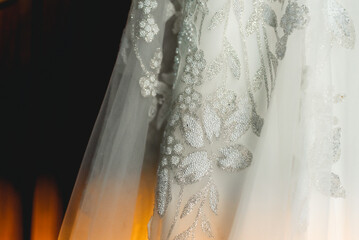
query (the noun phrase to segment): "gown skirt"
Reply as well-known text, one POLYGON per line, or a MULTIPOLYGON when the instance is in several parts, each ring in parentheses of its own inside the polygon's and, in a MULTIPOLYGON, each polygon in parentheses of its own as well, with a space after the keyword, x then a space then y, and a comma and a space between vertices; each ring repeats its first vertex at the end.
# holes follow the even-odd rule
POLYGON ((60 231, 59 240, 203 240, 207 239, 232 240, 359 240, 359 51, 356 41, 356 28, 359 24, 359 1, 353 0, 133 0, 116 63, 78 175, 71 199, 60 231))

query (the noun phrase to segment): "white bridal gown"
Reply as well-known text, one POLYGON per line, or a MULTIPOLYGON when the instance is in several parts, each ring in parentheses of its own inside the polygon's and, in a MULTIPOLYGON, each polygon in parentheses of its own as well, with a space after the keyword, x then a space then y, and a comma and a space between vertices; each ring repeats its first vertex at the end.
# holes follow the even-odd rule
POLYGON ((237 240, 359 240, 359 53, 355 26, 359 24, 359 0, 133 0, 116 65, 84 158, 60 234, 59 239, 88 240, 200 240, 204 239, 237 240))

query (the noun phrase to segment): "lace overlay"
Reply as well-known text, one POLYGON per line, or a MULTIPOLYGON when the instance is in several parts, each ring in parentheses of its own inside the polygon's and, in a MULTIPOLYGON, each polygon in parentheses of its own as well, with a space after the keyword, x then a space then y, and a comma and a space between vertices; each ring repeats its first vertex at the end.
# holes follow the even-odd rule
POLYGON ((264 105, 256 100, 262 93, 262 86, 266 85, 267 107, 274 87, 278 62, 284 58, 288 37, 296 29, 304 28, 308 20, 308 9, 303 5, 289 1, 279 24, 277 22, 277 15, 266 2, 255 1, 247 7, 243 1, 235 0, 222 1, 220 9, 213 13, 209 12, 207 4, 211 1, 184 1, 179 18, 183 19, 178 36, 178 46, 175 59, 176 78, 172 87, 174 98, 161 146, 161 161, 158 171, 158 184, 156 192, 156 212, 163 217, 169 204, 176 204, 178 215, 174 216, 167 238, 184 239, 195 236, 197 227, 210 238, 215 236, 209 216, 218 214, 220 206, 220 194, 213 174, 217 171, 223 171, 229 174, 238 174, 250 166, 253 160, 253 155, 249 147, 242 143, 244 138, 252 134, 259 138, 264 121, 257 109, 257 104, 264 105), (212 35, 221 32, 221 38, 218 43, 218 55, 213 58, 206 55, 201 45, 204 27, 209 31, 204 34, 212 35), (246 40, 254 35, 257 40, 257 52, 260 56, 260 65, 253 75, 250 71, 250 63, 246 40), (179 235, 171 236, 177 222, 194 213, 193 223, 179 235), (199 182, 206 182, 188 199, 182 199, 185 187, 199 182), (240 43, 235 48, 228 35, 234 30, 240 37, 240 43), (241 13, 244 7, 253 8, 253 13, 247 21, 241 13), (273 34, 278 40, 276 46, 269 46, 268 34, 273 34), (236 30, 227 28, 229 21, 235 21, 236 30), (172 184, 180 185, 179 193, 172 192, 172 184), (177 203, 172 202, 173 194, 180 194, 175 199, 177 203), (206 204, 212 213, 204 211, 206 204), (279 36, 279 27, 283 35, 279 36), (242 52, 237 52, 238 47, 242 52), (274 54, 271 49, 276 49, 274 54))
MULTIPOLYGON (((136 48, 135 39, 151 42, 158 32, 158 28, 150 13, 158 7, 156 1, 145 0, 138 3, 138 11, 142 11, 143 18, 133 26, 133 35, 134 47, 145 75, 139 81, 142 97, 153 97, 153 108, 149 114, 152 119, 156 114, 157 104, 167 101, 168 116, 161 146, 161 158, 157 173, 158 177, 155 210, 162 217, 166 216, 166 209, 172 204, 176 207, 176 213, 167 234, 167 239, 194 239, 198 227, 209 239, 216 236, 211 223, 211 217, 220 213, 220 193, 213 173, 221 171, 231 174, 240 174, 256 159, 252 152, 253 146, 247 146, 246 139, 260 137, 266 110, 270 105, 271 97, 275 88, 278 65, 285 57, 291 34, 306 28, 310 20, 310 11, 307 6, 299 1, 285 0, 268 2, 259 0, 248 1, 240 0, 189 0, 175 2, 182 8, 175 13, 177 19, 173 31, 178 33, 178 44, 174 61, 174 82, 166 83, 158 79, 161 67, 161 49, 156 50, 149 66, 145 66, 136 48), (179 234, 172 234, 178 222, 193 214, 192 224, 179 234), (209 56, 206 51, 208 46, 202 43, 202 39, 214 39, 216 56, 209 56), (200 182, 195 193, 186 200, 183 194, 187 186, 200 182), (243 14, 245 8, 252 9, 252 13, 248 17, 243 14), (233 42, 233 33, 240 37, 237 42, 233 42), (250 41, 255 42, 256 46, 249 46, 250 41), (172 97, 157 101, 165 96, 172 97), (175 192, 173 185, 179 186, 175 192), (216 9, 215 13, 208 9, 216 9)), ((328 30, 332 36, 332 43, 348 48, 353 48, 355 41, 355 30, 347 12, 336 0, 328 0, 327 22, 328 30)), ((327 134, 334 136, 328 141, 332 142, 333 165, 340 157, 340 141, 342 130, 340 126, 334 126, 333 132, 327 134)), ((338 174, 330 173, 330 196, 340 198, 345 197, 345 191, 338 174)), ((327 181, 321 176, 315 176, 314 183, 320 192, 326 193, 327 181)))

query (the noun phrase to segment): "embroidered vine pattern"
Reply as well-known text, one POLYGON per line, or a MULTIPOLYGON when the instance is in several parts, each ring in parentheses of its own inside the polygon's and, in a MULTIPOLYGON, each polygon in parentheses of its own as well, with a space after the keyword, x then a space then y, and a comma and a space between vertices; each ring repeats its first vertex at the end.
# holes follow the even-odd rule
MULTIPOLYGON (((279 22, 276 12, 264 1, 260 0, 253 0, 253 6, 254 10, 249 18, 245 27, 246 35, 256 34, 258 48, 261 61, 261 65, 252 80, 252 87, 254 91, 258 91, 264 83, 267 95, 267 106, 269 106, 271 96, 274 89, 277 70, 278 65, 280 60, 284 58, 286 51, 287 42, 290 35, 297 29, 303 29, 308 23, 310 19, 309 16, 309 9, 304 5, 300 5, 297 1, 289 0, 286 5, 284 13, 279 22), (275 45, 275 51, 272 51, 268 39, 268 29, 274 32, 277 42, 275 45), (265 66, 267 62, 269 66, 265 66)), ((278 5, 285 6, 285 1, 278 1, 278 5)), ((238 19, 240 16, 240 12, 236 11, 238 19)))
POLYGON ((156 36, 159 31, 158 25, 155 21, 153 16, 151 15, 151 11, 155 9, 156 9, 158 4, 156 0, 140 0, 137 5, 138 9, 142 11, 143 16, 138 23, 137 29, 138 33, 138 37, 143 39, 148 43, 152 42, 154 37, 156 36))
POLYGON ((132 44, 134 53, 141 67, 143 76, 138 80, 141 91, 141 95, 146 98, 150 98, 151 102, 148 113, 149 119, 152 120, 156 115, 158 111, 158 106, 164 103, 169 95, 170 90, 167 83, 159 80, 162 60, 162 49, 158 47, 153 50, 153 57, 147 62, 150 64, 146 64, 139 50, 139 44, 143 45, 143 41, 147 44, 152 43, 156 36, 158 37, 160 30, 158 25, 152 13, 157 10, 158 6, 157 0, 139 0, 133 2, 132 8, 130 14, 130 24, 131 28, 130 33, 131 44, 132 44))
MULTIPOLYGON (((285 56, 288 39, 294 30, 302 29, 309 23, 309 9, 293 0, 277 0, 273 2, 286 9, 279 20, 277 12, 262 0, 253 0, 253 12, 248 19, 243 19, 244 0, 225 0, 222 8, 212 15, 208 26, 204 26, 204 20, 209 14, 206 0, 181 0, 182 10, 178 17, 178 46, 175 57, 174 72, 176 78, 172 86, 173 90, 180 83, 185 86, 171 104, 172 108, 169 116, 161 145, 161 161, 157 171, 158 177, 156 192, 156 211, 162 218, 172 200, 172 184, 177 183, 180 187, 176 210, 167 238, 169 240, 177 222, 191 214, 196 214, 193 223, 183 232, 173 237, 176 240, 195 239, 195 230, 199 226, 210 239, 214 236, 208 214, 204 210, 204 206, 208 204, 213 214, 219 214, 219 192, 212 176, 213 169, 218 168, 228 172, 237 172, 250 166, 254 156, 249 149, 238 142, 249 129, 259 137, 264 121, 257 112, 254 95, 264 86, 267 97, 266 101, 268 107, 274 88, 278 64, 285 56), (226 29, 229 12, 232 8, 238 21, 242 51, 239 56, 224 33, 222 41, 222 49, 219 54, 212 62, 208 62, 200 45, 203 26, 212 31, 223 23, 226 29), (245 93, 239 94, 224 87, 219 88, 204 98, 197 88, 223 73, 223 87, 226 81, 228 68, 234 79, 243 79, 249 86, 245 93), (255 33, 260 59, 260 65, 253 75, 250 75, 247 48, 245 39, 255 33), (206 184, 186 201, 182 207, 184 188, 188 185, 205 180, 206 184), (217 142, 226 144, 210 152, 204 149, 204 145, 217 142), (270 30, 278 40, 274 46, 269 45, 268 36, 270 30)), ((132 23, 131 37, 134 51, 144 73, 139 80, 142 97, 152 97, 153 101, 149 114, 152 119, 157 113, 157 105, 169 90, 166 84, 158 80, 162 61, 161 48, 155 49, 150 65, 145 65, 139 52, 137 42, 142 40, 150 44, 160 31, 152 13, 158 7, 156 0, 140 0, 135 7, 142 15, 139 21, 132 23)), ((348 48, 353 48, 355 41, 355 35, 353 23, 345 9, 335 0, 328 0, 328 24, 333 43, 348 48)), ((333 173, 331 193, 335 197, 345 197, 345 191, 340 182, 339 176, 333 173)), ((333 153, 336 159, 340 159, 340 148, 341 128, 337 125, 333 131, 333 153)))
MULTIPOLYGON (((224 23, 225 33, 230 9, 234 9, 239 24, 242 44, 244 48, 242 53, 243 67, 239 56, 225 34, 222 39, 222 49, 213 62, 207 63, 204 52, 199 48, 202 32, 204 19, 209 14, 206 0, 188 0, 183 3, 183 10, 180 16, 182 22, 178 36, 178 46, 176 53, 174 70, 177 77, 172 87, 176 88, 180 83, 185 86, 174 100, 172 104, 171 113, 168 119, 161 145, 161 162, 158 168, 158 184, 156 190, 156 211, 162 218, 165 214, 168 206, 172 200, 172 183, 180 186, 177 199, 175 214, 167 236, 169 240, 177 222, 191 214, 196 214, 193 223, 185 230, 173 238, 177 240, 184 240, 195 236, 196 228, 200 226, 202 231, 210 238, 214 237, 208 214, 203 211, 204 206, 208 204, 213 214, 218 214, 219 204, 219 192, 212 176, 214 169, 218 168, 229 173, 241 171, 250 166, 253 158, 251 151, 245 146, 237 142, 250 128, 255 135, 259 136, 263 125, 263 119, 257 112, 253 93, 260 89, 263 81, 269 78, 274 82, 278 62, 285 56, 285 47, 289 34, 296 28, 303 28, 306 24, 308 12, 306 8, 290 1, 287 5, 287 10, 282 18, 280 26, 285 29, 282 37, 278 36, 276 16, 264 2, 254 1, 256 12, 245 25, 242 18, 243 2, 239 0, 227 0, 222 8, 214 14, 207 27, 208 31, 215 30, 219 25, 224 23), (259 35, 260 30, 264 31, 263 35, 266 49, 258 42, 262 65, 251 80, 250 76, 248 58, 246 50, 245 38, 255 32, 259 35), (223 86, 204 98, 196 88, 209 81, 219 74, 223 74, 223 86), (240 80, 242 76, 249 87, 244 93, 239 94, 224 87, 227 77, 228 69, 234 79, 240 80), (276 55, 270 52, 265 30, 264 23, 268 23, 273 28, 278 39, 276 55), (182 208, 184 188, 188 185, 203 181, 207 183, 187 200, 182 208), (210 151, 203 148, 212 143, 223 145, 210 151), (268 61, 270 66, 269 77, 265 65, 268 61), (264 58, 264 52, 268 52, 267 59, 264 58), (296 14, 294 18, 289 18, 292 13, 296 14), (248 31, 252 27, 254 32, 248 31), (180 68, 181 61, 184 67, 180 68)), ((282 0, 277 4, 285 4, 282 0)), ((273 91, 274 83, 271 88, 273 91)))

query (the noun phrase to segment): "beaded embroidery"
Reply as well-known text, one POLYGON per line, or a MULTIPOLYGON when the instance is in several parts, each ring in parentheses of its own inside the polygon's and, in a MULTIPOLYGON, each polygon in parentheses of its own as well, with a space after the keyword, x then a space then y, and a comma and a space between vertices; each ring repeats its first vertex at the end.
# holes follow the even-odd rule
POLYGON ((281 19, 280 26, 285 34, 279 38, 277 31, 278 26, 276 13, 267 5, 262 2, 253 1, 255 11, 250 18, 247 24, 243 24, 241 12, 244 7, 243 2, 239 0, 226 0, 223 6, 210 20, 207 29, 211 31, 216 29, 220 24, 225 23, 224 27, 226 33, 226 26, 232 5, 236 16, 240 29, 247 29, 247 35, 241 35, 242 40, 254 32, 258 35, 261 30, 266 44, 264 51, 262 43, 258 42, 261 58, 261 65, 252 78, 250 78, 247 55, 244 51, 242 60, 224 33, 222 41, 222 49, 213 62, 208 63, 204 52, 200 47, 201 31, 205 17, 209 14, 206 0, 185 0, 182 11, 178 16, 182 19, 178 35, 178 43, 174 64, 174 71, 176 78, 172 86, 178 93, 171 106, 171 110, 161 144, 161 162, 158 168, 158 182, 156 190, 156 211, 162 218, 165 214, 167 207, 171 203, 173 191, 170 184, 176 184, 180 186, 176 205, 176 211, 166 239, 170 239, 177 222, 196 211, 194 220, 188 228, 174 237, 175 240, 184 240, 190 237, 195 238, 195 232, 197 227, 210 238, 215 236, 211 225, 209 216, 204 209, 207 203, 213 214, 218 214, 220 196, 212 175, 214 171, 220 170, 229 173, 235 173, 243 170, 250 166, 253 160, 253 155, 249 148, 239 143, 243 135, 252 133, 259 137, 264 121, 258 113, 253 92, 259 91, 264 82, 271 78, 272 87, 266 83, 267 94, 269 99, 270 94, 269 90, 274 88, 274 80, 279 60, 283 59, 288 37, 293 30, 304 28, 308 20, 308 10, 304 5, 300 5, 296 2, 289 1, 286 7, 286 11, 281 19), (229 77, 227 71, 231 72, 231 78, 239 81, 243 80, 250 87, 241 93, 226 89, 225 82, 229 77), (213 91, 207 96, 203 96, 200 89, 203 85, 223 73, 223 85, 213 91), (199 182, 207 182, 182 205, 184 187, 199 182), (273 28, 278 40, 277 46, 269 46, 264 23, 273 28), (276 48, 277 57, 271 52, 270 47, 276 48), (271 67, 268 74, 265 62, 271 67), (267 52, 266 59, 263 52, 267 52))
MULTIPOLYGON (((171 88, 180 90, 174 101, 164 99, 171 109, 161 144, 161 161, 157 170, 158 180, 156 190, 156 211, 162 218, 172 200, 172 184, 177 183, 180 187, 178 200, 176 204, 178 214, 174 218, 167 237, 169 239, 176 223, 197 210, 193 223, 184 231, 173 238, 177 240, 184 240, 195 236, 195 230, 198 226, 210 238, 215 236, 207 213, 204 209, 207 203, 213 214, 218 214, 220 196, 212 174, 216 168, 229 173, 241 171, 250 166, 253 160, 253 155, 249 148, 239 143, 243 135, 251 131, 259 138, 264 121, 258 112, 254 96, 264 85, 267 96, 267 107, 269 105, 275 82, 278 64, 285 57, 288 38, 294 31, 305 28, 309 21, 309 9, 293 0, 284 0, 272 1, 285 9, 284 13, 281 17, 263 0, 253 0, 253 13, 245 20, 242 13, 245 7, 243 0, 225 0, 223 6, 213 14, 206 29, 213 31, 224 23, 224 33, 231 9, 238 21, 242 51, 239 55, 223 33, 222 43, 223 48, 211 63, 206 59, 206 55, 200 47, 203 23, 209 13, 206 0, 185 0, 178 3, 183 7, 180 12, 176 13, 177 19, 174 29, 178 34, 178 44, 174 61, 174 70, 175 80, 171 88), (227 70, 231 72, 232 78, 240 81, 244 80, 249 86, 244 93, 238 93, 220 86, 207 96, 203 96, 199 88, 219 75, 223 73, 224 83, 227 78, 227 70), (260 63, 253 76, 250 75, 246 39, 252 35, 256 36, 260 63), (183 191, 186 185, 193 184, 206 180, 206 185, 188 199, 181 211, 183 191), (209 151, 203 148, 207 145, 222 143, 226 144, 209 151), (270 47, 268 38, 269 30, 276 39, 276 44, 270 47)), ((158 95, 165 96, 168 90, 163 82, 158 80, 162 60, 161 49, 156 49, 148 69, 144 64, 138 51, 135 39, 151 43, 159 32, 159 28, 151 12, 158 8, 156 0, 140 0, 136 6, 143 16, 134 24, 132 38, 135 52, 144 74, 139 80, 142 97, 153 97, 153 105, 150 116, 155 117, 158 95)), ((332 36, 332 42, 347 48, 354 48, 355 34, 353 23, 345 9, 335 0, 328 0, 328 28, 332 36)), ((333 197, 345 197, 345 191, 337 174, 332 173, 330 192, 333 197)), ((336 161, 340 158, 340 149, 341 127, 336 127, 333 131, 333 156, 336 161)))

